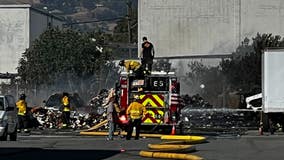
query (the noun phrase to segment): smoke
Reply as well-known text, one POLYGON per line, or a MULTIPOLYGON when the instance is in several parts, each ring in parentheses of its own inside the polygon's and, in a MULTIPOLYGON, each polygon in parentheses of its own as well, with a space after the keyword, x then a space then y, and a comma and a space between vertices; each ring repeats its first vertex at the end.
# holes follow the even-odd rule
POLYGON ((34 85, 28 89, 21 91, 27 94, 27 101, 33 106, 38 106, 42 105, 43 100, 47 100, 49 96, 58 93, 67 92, 71 94, 78 94, 84 101, 86 104, 93 96, 97 95, 100 90, 105 89, 111 88, 115 86, 115 82, 119 79, 118 73, 118 69, 113 62, 107 62, 97 74, 83 74, 80 76, 75 74, 71 72, 62 74, 57 74, 54 76, 53 83, 51 84, 34 85))

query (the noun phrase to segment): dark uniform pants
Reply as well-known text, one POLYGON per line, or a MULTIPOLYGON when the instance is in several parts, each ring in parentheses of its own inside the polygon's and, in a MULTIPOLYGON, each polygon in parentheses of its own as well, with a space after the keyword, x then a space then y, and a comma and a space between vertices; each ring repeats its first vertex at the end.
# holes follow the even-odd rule
POLYGON ((148 71, 152 71, 152 69, 153 59, 148 59, 150 58, 146 59, 142 59, 142 65, 143 69, 148 71))
POLYGON ((18 115, 18 129, 27 129, 28 127, 28 119, 26 115, 18 115))
POLYGON ((141 118, 139 119, 131 119, 129 123, 127 134, 126 139, 129 140, 130 140, 132 135, 133 129, 134 126, 136 129, 136 133, 135 138, 136 140, 139 139, 140 132, 142 120, 141 118))
POLYGON ((62 118, 63 126, 66 126, 70 124, 70 111, 63 111, 62 114, 62 118))

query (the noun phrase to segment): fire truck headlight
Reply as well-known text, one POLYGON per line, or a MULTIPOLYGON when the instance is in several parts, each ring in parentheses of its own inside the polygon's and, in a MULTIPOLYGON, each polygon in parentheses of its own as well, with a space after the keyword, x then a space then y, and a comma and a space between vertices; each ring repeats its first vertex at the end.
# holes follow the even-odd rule
POLYGON ((172 117, 172 121, 175 122, 176 122, 176 116, 173 115, 172 117))

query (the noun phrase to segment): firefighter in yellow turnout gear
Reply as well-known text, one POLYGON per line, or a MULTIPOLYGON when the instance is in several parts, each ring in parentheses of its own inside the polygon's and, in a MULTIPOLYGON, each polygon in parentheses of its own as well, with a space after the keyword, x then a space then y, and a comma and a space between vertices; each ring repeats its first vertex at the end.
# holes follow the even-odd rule
POLYGON ((129 73, 130 71, 134 71, 132 72, 137 76, 142 76, 143 74, 143 68, 142 68, 140 63, 136 61, 131 60, 125 61, 127 60, 121 60, 119 63, 119 65, 125 67, 126 71, 129 73))
POLYGON ((70 101, 69 94, 64 92, 63 95, 62 99, 61 100, 62 106, 61 111, 62 109, 62 118, 63 126, 61 127, 66 128, 70 123, 70 113, 71 109, 70 108, 70 101))
POLYGON ((21 94, 18 101, 17 101, 16 105, 18 110, 17 114, 18 118, 18 127, 17 131, 20 132, 23 128, 25 133, 29 132, 28 129, 28 125, 27 108, 27 104, 25 100, 26 96, 25 94, 21 94))
POLYGON ((143 116, 146 114, 146 108, 142 104, 138 102, 139 98, 138 94, 137 96, 134 97, 135 101, 130 104, 126 111, 126 115, 127 113, 129 120, 129 124, 126 139, 129 141, 132 135, 133 129, 134 126, 136 129, 135 141, 139 139, 140 130, 143 116))

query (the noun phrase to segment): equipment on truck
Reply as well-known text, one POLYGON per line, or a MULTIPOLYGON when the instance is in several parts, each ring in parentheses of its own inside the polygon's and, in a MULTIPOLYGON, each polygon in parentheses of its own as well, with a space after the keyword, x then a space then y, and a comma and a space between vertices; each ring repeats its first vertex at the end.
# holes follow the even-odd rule
POLYGON ((273 134, 275 130, 274 124, 277 124, 281 126, 283 132, 284 122, 284 68, 283 64, 284 54, 284 49, 279 49, 273 48, 275 49, 266 49, 262 56, 262 93, 257 94, 246 98, 247 108, 251 108, 255 110, 263 111, 260 116, 261 121, 260 123, 264 130, 268 130, 273 134), (259 99, 262 98, 262 105, 255 107, 250 103, 255 100, 259 99))
POLYGON ((180 85, 176 76, 174 72, 162 72, 164 71, 157 72, 153 71, 150 75, 146 75, 142 77, 138 77, 132 74, 128 74, 127 72, 122 72, 120 76, 120 80, 116 90, 118 91, 120 106, 122 111, 120 117, 120 123, 125 126, 128 122, 126 119, 125 111, 129 105, 133 100, 134 95, 139 95, 139 102, 145 106, 147 111, 145 115, 142 120, 142 128, 147 129, 158 130, 160 129, 165 130, 166 128, 170 130, 172 127, 172 125, 181 126, 180 115, 181 106, 180 99, 180 85))

